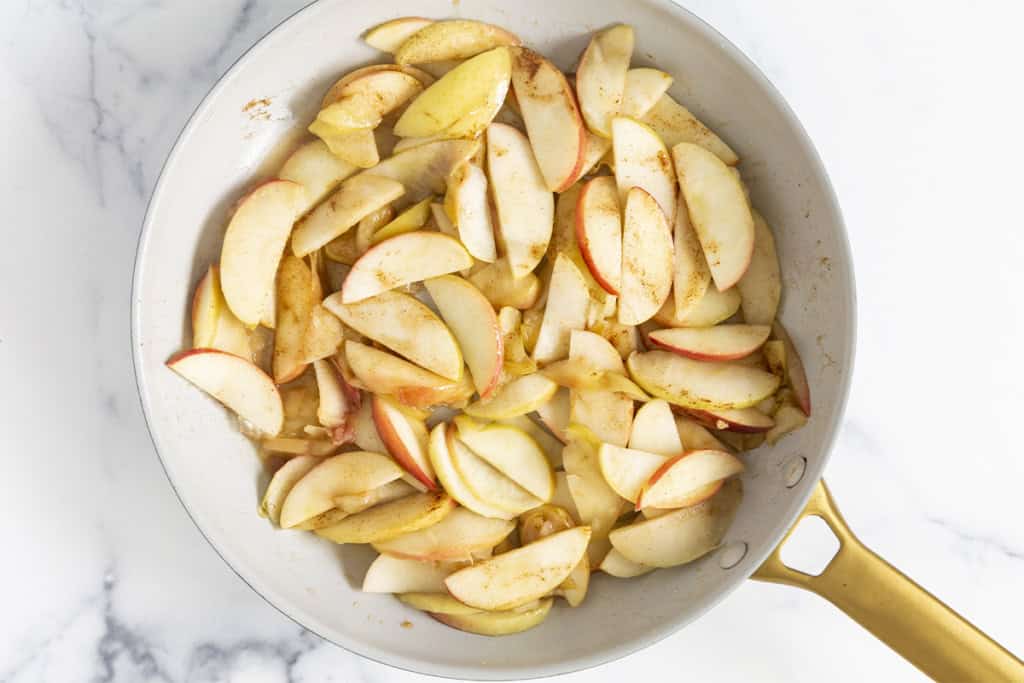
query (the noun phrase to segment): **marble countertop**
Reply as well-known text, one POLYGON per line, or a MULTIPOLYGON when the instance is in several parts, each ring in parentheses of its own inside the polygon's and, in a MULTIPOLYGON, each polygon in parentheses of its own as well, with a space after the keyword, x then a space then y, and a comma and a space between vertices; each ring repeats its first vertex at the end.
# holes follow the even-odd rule
MULTIPOLYGON (((306 0, 7 0, 0 4, 0 170, 5 242, 0 254, 0 372, 8 386, 0 395, 0 448, 6 468, 0 486, 0 532, 6 541, 0 571, 0 680, 15 683, 42 681, 299 681, 390 682, 426 680, 355 657, 301 630, 244 585, 207 545, 176 500, 153 451, 135 394, 129 349, 129 287, 136 242, 149 193, 176 135, 199 100, 240 53, 306 0)), ((929 2, 690 0, 684 3, 744 49, 779 87, 808 128, 832 175, 850 228, 860 297, 859 357, 849 410, 827 477, 848 520, 864 541, 1012 650, 1024 653, 1024 533, 1020 492, 1024 453, 1016 440, 1024 407, 1021 214, 1019 160, 1024 154, 1024 99, 1018 86, 1020 4, 989 0, 964 6, 929 2)), ((642 653, 564 681, 662 680, 668 670, 704 681, 914 681, 923 677, 824 601, 794 589, 750 582, 698 623, 642 653)))

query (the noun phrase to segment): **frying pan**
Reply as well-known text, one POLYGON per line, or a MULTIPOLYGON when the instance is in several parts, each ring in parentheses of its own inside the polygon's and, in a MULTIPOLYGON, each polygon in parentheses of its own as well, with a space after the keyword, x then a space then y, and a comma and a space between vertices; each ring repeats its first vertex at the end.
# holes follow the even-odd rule
POLYGON ((1023 664, 860 544, 844 524, 820 478, 840 424, 852 371, 855 331, 855 294, 850 252, 836 199, 816 152, 791 110, 755 66, 713 29, 667 0, 474 0, 322 0, 291 16, 244 55, 205 98, 178 139, 154 191, 139 243, 132 297, 133 352, 140 396, 156 449, 181 502, 222 558, 265 599, 306 628, 360 655, 408 670, 450 677, 503 680, 555 675, 605 663, 656 642, 703 614, 749 577, 794 585, 822 594, 927 673, 941 680, 1024 681, 1023 664), (339 74, 382 58, 356 38, 369 26, 402 15, 475 18, 504 26, 569 70, 593 30, 615 22, 630 22, 638 34, 634 64, 658 66, 676 77, 671 92, 738 150, 753 203, 776 229, 786 291, 781 316, 804 356, 816 409, 807 427, 772 447, 761 448, 746 458, 745 499, 721 549, 689 565, 624 581, 596 575, 587 601, 577 609, 560 608, 536 630, 491 640, 448 629, 384 596, 362 594, 356 589, 373 553, 361 547, 336 547, 305 534, 278 533, 255 513, 265 477, 251 447, 222 408, 164 368, 165 360, 188 343, 186 313, 192 288, 206 266, 217 258, 229 207, 247 185, 271 175, 303 122, 313 117, 321 94, 339 74), (786 568, 776 549, 796 520, 805 515, 822 516, 837 535, 842 547, 820 576, 812 577, 786 568), (415 629, 399 628, 408 619, 415 629))

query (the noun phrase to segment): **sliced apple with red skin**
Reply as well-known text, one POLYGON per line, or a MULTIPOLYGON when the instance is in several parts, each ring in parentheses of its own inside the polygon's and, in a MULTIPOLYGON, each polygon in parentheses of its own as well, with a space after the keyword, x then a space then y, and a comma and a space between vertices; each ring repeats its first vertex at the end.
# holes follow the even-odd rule
POLYGON ((464 604, 486 610, 506 610, 524 605, 542 597, 562 583, 579 563, 585 552, 591 535, 591 528, 583 526, 563 531, 460 570, 447 577, 445 584, 451 595, 464 604))
POLYGON ((489 263, 496 261, 497 254, 488 195, 488 185, 486 175, 480 167, 465 162, 454 170, 448 184, 448 191, 445 201, 445 212, 457 231, 459 239, 474 258, 489 263))
POLYGON ((443 582, 445 578, 458 568, 457 564, 449 563, 427 562, 397 558, 380 554, 368 568, 361 588, 363 592, 374 593, 443 593, 445 590, 443 582))
POLYGON ((472 559, 473 553, 492 548, 503 540, 516 527, 514 522, 482 516, 459 506, 438 523, 430 527, 389 540, 372 544, 376 550, 396 557, 426 561, 466 561, 472 559))
POLYGON ((288 494, 297 482, 322 461, 322 458, 311 455, 300 455, 285 462, 272 476, 260 504, 260 514, 266 517, 275 524, 279 523, 281 509, 288 494))
POLYGON ((665 327, 678 328, 690 327, 699 328, 713 326, 731 317, 739 310, 741 303, 741 297, 737 288, 731 288, 721 293, 714 285, 710 284, 697 302, 682 316, 676 316, 674 301, 670 300, 655 314, 654 321, 665 327))
POLYGON ((345 304, 355 303, 407 284, 421 281, 470 267, 473 263, 472 257, 457 240, 436 232, 416 231, 394 237, 372 247, 352 266, 341 291, 341 302, 345 304))
POLYGON ((551 398, 536 409, 537 414, 542 423, 561 441, 565 444, 569 440, 567 429, 570 423, 571 405, 571 394, 568 388, 558 388, 551 398))
POLYGON ((443 195, 446 189, 447 178, 458 165, 472 158, 480 147, 479 140, 438 140, 407 149, 381 161, 377 166, 363 171, 362 175, 390 178, 402 184, 406 192, 405 199, 415 202, 432 195, 443 195))
POLYGON ((402 17, 385 22, 374 27, 363 35, 363 39, 368 45, 384 52, 395 53, 410 37, 423 28, 433 23, 433 20, 419 17, 402 17))
POLYGON ((631 502, 635 502, 644 486, 650 479, 669 459, 665 456, 638 450, 625 448, 603 443, 597 451, 602 475, 610 487, 621 497, 631 502))
POLYGON ((316 121, 328 126, 339 136, 373 130, 380 124, 384 116, 423 92, 423 84, 416 77, 398 70, 374 70, 366 72, 346 82, 333 93, 333 101, 317 113, 316 121))
POLYGON ((454 381, 459 381, 463 373, 463 358, 460 346, 449 327, 427 306, 411 295, 399 291, 389 290, 354 303, 342 303, 343 292, 336 293, 324 300, 324 306, 351 328, 426 369, 454 381))
POLYGON ((395 53, 395 61, 399 64, 411 64, 430 63, 451 60, 466 59, 500 46, 518 45, 520 41, 517 36, 497 26, 470 20, 448 20, 433 22, 425 26, 407 39, 395 53))
POLYGON ((746 408, 754 405, 775 392, 779 385, 779 379, 770 373, 758 369, 737 364, 697 361, 664 351, 651 351, 646 353, 634 353, 627 361, 627 367, 632 378, 647 392, 681 407, 701 410, 712 409, 746 408))
POLYGON ((233 354, 250 361, 253 356, 250 339, 250 333, 231 311, 225 300, 221 288, 218 266, 211 265, 206 274, 197 287, 193 299, 192 312, 193 348, 211 348, 233 354))
POLYGON ((318 204, 344 180, 358 171, 358 167, 335 156, 322 140, 312 140, 302 145, 288 157, 279 172, 279 178, 301 184, 305 188, 306 199, 300 212, 304 214, 318 204))
POLYGON ((558 389, 558 385, 543 375, 533 374, 520 377, 501 387, 493 397, 486 401, 477 401, 464 408, 466 414, 477 418, 494 420, 512 418, 536 410, 550 399, 558 389))
POLYGON ((533 271, 545 254, 551 237, 554 218, 554 197, 545 182, 527 137, 513 127, 503 124, 491 124, 487 130, 487 163, 491 189, 500 226, 500 238, 514 278, 518 279, 533 271))
POLYGON ((653 567, 670 567, 688 563, 700 558, 720 545, 731 523, 742 496, 742 489, 739 479, 730 479, 712 498, 697 505, 678 510, 613 530, 609 537, 614 548, 631 561, 653 567))
POLYGON ((470 614, 458 614, 427 612, 432 618, 452 628, 477 635, 488 636, 503 636, 522 632, 537 626, 545 620, 551 609, 554 600, 548 598, 528 608, 495 612, 480 611, 470 614))
POLYGON ((662 141, 652 129, 636 120, 624 117, 616 117, 612 122, 615 175, 620 194, 620 200, 625 202, 628 191, 635 186, 643 189, 658 203, 667 221, 675 219, 677 205, 676 175, 672 162, 672 157, 662 141))
POLYGON ((571 331, 585 329, 590 300, 587 284, 580 271, 568 256, 558 253, 552 273, 544 315, 533 351, 533 359, 540 364, 545 364, 568 356, 571 331))
POLYGON ((389 398, 375 394, 372 400, 374 423, 381 439, 387 447, 388 451, 403 468, 430 490, 438 489, 434 471, 428 456, 428 433, 423 421, 416 419, 389 398))
POLYGON ((563 73, 547 59, 529 48, 512 48, 512 85, 534 154, 548 189, 554 192, 561 192, 571 186, 580 176, 585 155, 586 131, 573 91, 563 73))
POLYGON ((339 544, 348 543, 371 543, 384 541, 431 527, 442 520, 456 508, 456 501, 441 491, 412 494, 371 508, 347 517, 336 524, 315 530, 318 536, 339 544))
POLYGON ((358 68, 345 74, 334 83, 325 93, 321 102, 321 109, 325 108, 341 99, 347 86, 354 81, 370 74, 383 71, 394 71, 404 73, 417 79, 426 88, 434 82, 434 77, 422 70, 407 65, 387 64, 374 64, 364 67, 358 68))
MULTIPOLYGON (((580 389, 572 392, 570 406, 570 420, 588 428, 602 441, 624 446, 629 437, 633 416, 633 400, 629 396, 603 389, 580 389)), ((574 330, 571 337, 569 359, 585 362, 601 371, 625 375, 625 369, 621 358, 616 350, 603 337, 591 332, 574 330)))
POLYGON ((673 157, 683 195, 689 210, 689 215, 699 239, 713 279, 719 290, 729 289, 741 279, 751 262, 755 236, 753 217, 741 182, 720 159, 700 146, 688 143, 680 143, 673 148, 673 157))
POLYGON ((235 316, 248 327, 255 327, 267 313, 273 294, 277 268, 293 225, 305 207, 306 195, 304 187, 291 181, 274 180, 259 186, 239 201, 226 231, 221 252, 220 268, 221 286, 226 302, 235 316))
POLYGON ((549 502, 554 492, 553 470, 541 447, 529 434, 518 428, 503 424, 484 425, 467 416, 457 416, 455 421, 459 434, 459 439, 483 460, 542 502, 549 502))
POLYGON ((448 449, 453 466, 461 479, 472 492, 476 498, 513 516, 517 516, 544 503, 528 492, 488 463, 456 437, 454 431, 450 430, 446 436, 448 449))
POLYGON ((619 294, 622 276, 622 224, 618 191, 614 178, 606 175, 592 179, 585 183, 580 193, 576 210, 576 234, 580 252, 592 276, 603 289, 613 295, 619 294))
POLYGON ((648 113, 666 93, 673 81, 673 77, 669 74, 653 68, 635 68, 629 70, 626 74, 623 102, 619 112, 623 116, 640 119, 648 113))
POLYGON ((681 142, 693 143, 701 146, 718 156, 727 165, 734 166, 739 162, 739 158, 732 149, 688 110, 666 94, 642 117, 642 122, 650 126, 670 149, 681 142))
POLYGON ((514 277, 508 260, 503 257, 469 275, 468 280, 481 291, 494 307, 506 306, 522 310, 529 309, 537 302, 541 292, 541 284, 537 276, 531 273, 519 278, 514 277))
POLYGON ((736 288, 742 296, 742 308, 747 323, 770 325, 776 317, 781 297, 781 272, 773 234, 763 217, 758 212, 751 210, 754 221, 754 246, 750 264, 742 278, 737 283, 736 288))
POLYGON ((264 435, 275 436, 281 431, 284 420, 284 411, 280 393, 269 376, 249 361, 232 354, 212 349, 194 349, 177 354, 167 361, 166 366, 174 371, 233 411, 264 435))
POLYGON ((345 358, 356 379, 371 393, 395 396, 402 403, 412 407, 425 408, 440 404, 457 404, 469 398, 473 392, 473 387, 466 376, 459 382, 454 382, 423 369, 394 355, 354 341, 347 341, 345 345, 345 358))
POLYGON ((696 450, 680 454, 670 459, 654 472, 638 494, 636 501, 636 510, 647 507, 666 508, 686 507, 700 502, 693 494, 711 490, 716 483, 742 473, 746 467, 740 460, 728 452, 717 450, 696 450))
POLYGON ((640 324, 652 318, 669 299, 673 277, 673 242, 668 220, 653 197, 640 187, 631 187, 626 196, 622 248, 622 274, 621 289, 618 304, 618 321, 627 326, 640 324))
POLYGON ((386 206, 403 195, 405 191, 401 184, 388 178, 363 174, 345 180, 334 194, 318 206, 297 225, 292 236, 292 250, 297 257, 305 256, 345 233, 368 215, 386 206))
POLYGON ((783 342, 785 351, 787 380, 794 393, 799 406, 808 418, 811 414, 811 399, 809 385, 803 363, 790 337, 780 322, 774 321, 772 328, 772 333, 775 338, 783 342))
POLYGON ((583 116, 590 130, 603 137, 613 137, 610 120, 619 113, 623 106, 627 75, 634 45, 634 32, 632 27, 627 25, 616 25, 594 35, 581 57, 576 76, 576 87, 583 116))
POLYGON ((725 430, 743 433, 759 433, 769 431, 774 425, 774 420, 770 417, 756 408, 750 408, 725 410, 689 411, 704 425, 721 431, 725 430))
POLYGON ((684 319, 689 316, 704 298, 711 282, 711 275, 699 240, 690 220, 688 209, 684 198, 680 197, 677 202, 677 211, 674 224, 674 257, 673 290, 674 319, 684 319))
POLYGON ((628 445, 630 449, 645 451, 667 457, 675 456, 683 451, 683 444, 680 439, 674 416, 668 403, 660 398, 646 403, 639 408, 635 415, 628 445))
POLYGON ((481 516, 496 519, 510 520, 516 518, 516 513, 480 498, 456 467, 453 455, 455 444, 455 427, 444 423, 439 423, 431 431, 429 439, 429 457, 437 476, 445 491, 463 506, 481 516))
POLYGON ((725 361, 742 359, 753 353, 766 342, 772 329, 766 325, 731 324, 704 328, 682 328, 655 330, 648 334, 648 338, 654 345, 686 357, 699 360, 725 361))

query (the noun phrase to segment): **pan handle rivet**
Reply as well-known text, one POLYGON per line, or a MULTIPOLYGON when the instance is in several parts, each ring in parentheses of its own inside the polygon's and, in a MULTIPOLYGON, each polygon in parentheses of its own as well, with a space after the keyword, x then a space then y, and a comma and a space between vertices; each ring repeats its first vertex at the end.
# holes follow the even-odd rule
POLYGON ((806 458, 799 456, 792 456, 783 464, 783 476, 785 484, 787 488, 792 488, 800 482, 805 472, 807 463, 806 458))
POLYGON ((730 543, 722 548, 718 553, 718 560, 719 566, 723 569, 730 569, 736 566, 745 556, 748 548, 746 543, 741 541, 730 543))

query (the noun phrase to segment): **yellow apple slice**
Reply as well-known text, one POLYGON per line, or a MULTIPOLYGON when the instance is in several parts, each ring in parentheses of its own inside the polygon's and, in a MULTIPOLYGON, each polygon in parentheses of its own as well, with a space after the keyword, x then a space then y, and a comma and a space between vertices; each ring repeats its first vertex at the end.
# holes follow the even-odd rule
POLYGON ((700 146, 688 143, 681 143, 673 147, 673 156, 679 177, 679 183, 689 210, 689 215, 702 246, 712 277, 719 290, 725 290, 736 284, 743 276, 751 261, 755 237, 753 217, 741 182, 720 159, 700 146))
POLYGON ((536 409, 537 414, 541 421, 563 444, 569 440, 567 429, 570 423, 571 407, 571 393, 569 389, 560 387, 551 398, 536 409))
POLYGON ((581 254, 595 280, 607 292, 614 295, 619 294, 622 276, 622 224, 618 192, 614 177, 600 176, 592 179, 585 184, 580 192, 575 216, 577 240, 581 254))
POLYGON ((738 360, 746 357, 753 353, 766 342, 772 329, 767 325, 732 324, 703 328, 682 328, 655 330, 648 335, 648 339, 656 346, 695 360, 723 361, 738 360))
POLYGON ((742 296, 742 307, 745 321, 750 324, 769 325, 775 320, 781 297, 781 273, 774 238, 771 230, 761 215, 752 209, 754 224, 754 246, 750 263, 742 278, 736 283, 736 288, 742 296))
POLYGON ((739 480, 734 478, 728 482, 711 498, 697 505, 678 510, 613 530, 610 535, 612 546, 628 559, 634 562, 655 567, 671 567, 694 561, 719 546, 732 521, 742 496, 742 488, 739 480))
POLYGON ((581 57, 577 70, 576 87, 583 116, 590 130, 603 137, 613 137, 610 120, 622 110, 627 74, 634 47, 634 32, 631 26, 620 24, 595 34, 581 57))
POLYGON ((645 353, 633 353, 626 363, 631 377, 650 394, 685 408, 706 409, 751 407, 772 394, 779 387, 779 380, 776 376, 762 370, 737 364, 696 361, 665 351, 653 351, 645 353))
POLYGON ((430 63, 451 60, 466 59, 500 46, 519 45, 518 37, 499 27, 481 22, 468 20, 448 20, 435 22, 425 26, 407 39, 395 53, 395 61, 399 64, 411 64, 430 63))
POLYGON ((193 347, 214 349, 233 354, 248 360, 252 359, 252 351, 249 332, 231 311, 225 300, 221 289, 219 270, 216 265, 211 265, 195 291, 192 308, 193 347))
POLYGON ((292 456, 310 455, 320 457, 332 455, 338 451, 340 446, 332 442, 318 438, 311 439, 292 437, 275 437, 262 440, 260 444, 265 452, 285 454, 292 456))
POLYGON ((466 416, 458 416, 455 422, 459 432, 459 439, 483 460, 542 502, 549 502, 554 492, 553 470, 543 451, 536 441, 524 431, 505 424, 484 425, 466 416))
POLYGON ((458 123, 467 116, 483 111, 492 119, 503 103, 510 84, 511 62, 508 48, 498 47, 467 60, 450 71, 428 88, 407 107, 395 125, 394 133, 402 138, 416 137, 420 138, 438 135, 458 123))
POLYGON ((381 440, 386 446, 388 451, 403 468, 430 490, 437 489, 436 478, 427 453, 428 443, 428 433, 424 422, 416 418, 392 400, 384 396, 374 394, 372 401, 374 423, 381 440))
POLYGON ((364 67, 358 68, 345 74, 340 78, 327 90, 322 99, 320 107, 323 109, 340 100, 344 95, 349 84, 370 74, 383 71, 392 71, 404 73, 420 81, 423 87, 427 87, 435 81, 434 77, 420 69, 411 66, 392 64, 374 64, 364 67))
POLYGON ((373 544, 376 551, 397 557, 425 561, 464 561, 472 559, 473 553, 492 548, 503 540, 515 527, 514 522, 482 516, 459 506, 437 524, 393 539, 373 544))
POLYGON ((559 439, 529 416, 523 415, 497 421, 522 431, 537 443, 552 468, 561 468, 561 452, 564 445, 559 439))
POLYGON ((322 458, 309 455, 300 455, 285 462, 273 475, 262 498, 259 510, 260 514, 266 517, 275 524, 279 523, 281 509, 286 498, 292 487, 317 465, 322 462, 322 458))
POLYGON ((462 382, 454 382, 425 370, 394 355, 354 341, 347 341, 345 345, 345 358, 350 369, 361 384, 371 393, 395 396, 402 403, 409 406, 424 408, 439 404, 455 404, 467 399, 473 394, 473 388, 464 375, 462 382))
POLYGON ((305 358, 305 338, 314 306, 318 303, 314 296, 313 279, 314 275, 304 260, 286 252, 281 261, 276 282, 276 324, 272 365, 274 379, 277 384, 287 383, 300 375, 308 367, 305 358))
POLYGON ((444 423, 440 423, 432 429, 429 439, 429 457, 437 476, 445 490, 458 502, 470 510, 484 517, 508 520, 513 519, 516 514, 480 498, 464 479, 454 464, 451 443, 454 438, 454 428, 444 423))
POLYGON ((656 568, 634 562, 628 559, 613 547, 605 556, 598 569, 611 576, 622 578, 631 578, 647 574, 656 568))
POLYGON ((377 506, 347 517, 334 525, 315 530, 318 536, 339 544, 350 543, 374 543, 388 540, 432 526, 438 523, 454 510, 456 506, 455 501, 443 492, 415 493, 377 506))
POLYGON ((631 502, 635 502, 643 487, 651 478, 670 458, 649 452, 615 446, 604 442, 598 449, 598 457, 602 474, 609 486, 621 497, 631 502))
POLYGON ((586 130, 571 88, 563 73, 547 59, 529 48, 512 48, 512 84, 533 152, 548 189, 554 192, 564 191, 580 177, 585 154, 586 130))
POLYGON ((454 563, 422 562, 383 555, 379 555, 366 571, 361 591, 371 593, 443 593, 445 590, 443 580, 459 567, 454 563))
POLYGON ((474 402, 465 408, 465 413, 474 417, 493 420, 510 418, 532 412, 549 400, 558 389, 558 385, 543 375, 533 374, 518 378, 500 388, 491 400, 474 402))
POLYGON ((772 333, 774 338, 783 342, 786 361, 786 379, 793 391, 799 406, 808 418, 811 414, 811 401, 809 385, 803 363, 790 336, 780 322, 774 321, 772 328, 772 333))
POLYGON ((655 132, 649 127, 633 119, 617 116, 612 122, 615 175, 621 201, 625 202, 628 191, 635 186, 643 189, 655 200, 662 210, 666 220, 675 219, 677 203, 676 175, 669 151, 655 132))
POLYGON ((370 490, 400 478, 403 471, 387 456, 376 453, 357 451, 330 457, 311 470, 294 485, 288 494, 281 509, 280 522, 282 528, 292 527, 312 517, 335 507, 334 500, 338 497, 370 490))
POLYGON ((402 17, 379 24, 365 33, 362 38, 368 45, 384 52, 394 53, 413 35, 421 29, 433 23, 433 20, 419 17, 402 17))
POLYGON ((419 490, 402 480, 397 480, 364 492, 340 496, 334 500, 336 509, 345 514, 352 515, 371 508, 378 505, 409 496, 419 490))
POLYGON ((732 454, 719 450, 695 450, 677 455, 665 462, 646 482, 636 498, 636 509, 651 507, 664 509, 686 507, 696 504, 715 493, 715 484, 743 472, 745 468, 744 464, 732 454))
POLYGON ((574 527, 455 572, 444 581, 451 595, 465 604, 485 610, 507 610, 529 603, 542 597, 562 583, 579 563, 586 550, 591 532, 590 527, 574 527))
POLYGON ((374 245, 380 242, 395 236, 418 230, 425 225, 430 216, 430 209, 431 199, 427 198, 411 206, 389 222, 375 231, 370 241, 370 245, 374 245))
POLYGON ((675 244, 673 282, 673 292, 674 318, 683 319, 691 314, 704 297, 711 281, 711 275, 699 240, 691 222, 685 200, 681 196, 678 200, 674 226, 674 240, 675 244))
POLYGON ((457 276, 448 275, 425 281, 426 288, 462 351, 480 397, 487 400, 497 388, 503 365, 504 353, 502 336, 499 329, 497 316, 487 299, 472 284, 457 276))
POLYGON ((716 155, 727 165, 734 166, 739 163, 739 158, 731 148, 684 107, 666 93, 642 118, 642 122, 651 127, 669 148, 683 142, 697 144, 716 155))
POLYGON ((212 349, 196 349, 179 353, 167 361, 166 366, 174 371, 233 411, 253 426, 256 431, 268 436, 275 436, 281 431, 284 419, 283 406, 280 393, 269 376, 249 361, 232 354, 212 349))
POLYGON ((446 437, 451 461, 460 478, 473 493, 476 498, 513 516, 519 515, 544 503, 529 493, 514 481, 494 468, 467 446, 449 430, 446 437))
MULTIPOLYGON (((588 428, 602 441, 625 447, 629 437, 633 416, 633 399, 628 396, 604 389, 581 389, 571 392, 570 420, 588 428)), ((621 357, 606 339, 592 332, 574 330, 571 337, 569 359, 581 361, 601 371, 625 375, 625 370, 621 357)))
POLYGON ((640 187, 631 187, 628 192, 625 205, 622 252, 622 276, 621 289, 618 305, 618 321, 625 325, 636 325, 651 319, 668 300, 673 280, 673 245, 672 234, 666 217, 653 197, 640 187))
POLYGON ((497 255, 488 194, 488 185, 486 175, 480 167, 465 162, 454 170, 449 180, 445 204, 446 213, 457 230, 459 239, 469 252, 478 260, 490 263, 496 261, 497 255))
POLYGON ((654 319, 658 324, 665 327, 678 328, 692 327, 696 328, 711 327, 733 316, 740 308, 742 300, 738 289, 734 287, 721 292, 712 282, 706 289, 700 299, 681 316, 676 316, 674 302, 670 300, 655 314, 654 319))
POLYGON ((498 313, 498 322, 499 330, 503 340, 504 355, 502 372, 511 378, 533 373, 537 371, 537 365, 526 351, 521 327, 522 315, 519 310, 505 305, 498 313))
MULTIPOLYGON (((440 615, 468 615, 485 614, 482 610, 463 604, 445 592, 443 586, 440 592, 407 592, 396 594, 397 598, 405 604, 428 613, 436 618, 440 615)), ((451 566, 453 563, 433 563, 442 566, 451 566)))
POLYGON ((673 82, 673 77, 665 72, 651 68, 635 68, 629 70, 626 74, 622 106, 619 111, 620 115, 636 119, 642 119, 658 102, 665 94, 673 82))
POLYGON ((296 226, 292 236, 292 249, 296 256, 302 257, 318 249, 346 232, 365 217, 384 207, 404 194, 404 189, 400 183, 384 177, 364 175, 358 175, 344 181, 339 188, 330 198, 319 205, 296 226))
POLYGON ((297 183, 283 180, 273 180, 257 187, 239 202, 226 231, 221 252, 220 272, 222 289, 226 302, 236 317, 248 327, 255 327, 267 313, 272 298, 277 268, 293 225, 306 203, 305 189, 297 183))
POLYGON ((649 452, 666 457, 674 456, 683 452, 683 444, 680 439, 674 416, 668 403, 661 399, 656 399, 646 403, 638 409, 635 415, 628 445, 630 449, 649 452))
POLYGON ((586 327, 587 315, 591 299, 586 281, 578 268, 568 256, 558 253, 552 272, 544 315, 533 351, 534 360, 541 365, 566 357, 569 351, 570 338, 572 330, 581 330, 586 327))
POLYGON ((507 306, 518 309, 528 309, 536 303, 541 293, 541 284, 536 275, 531 273, 517 279, 513 275, 507 258, 501 258, 471 274, 467 279, 481 291, 494 307, 507 306))
POLYGON ((358 167, 335 156, 322 140, 312 140, 302 145, 288 157, 279 172, 279 178, 301 184, 305 188, 306 199, 299 213, 304 214, 318 204, 343 181, 357 171, 358 167))
POLYGON ((439 140, 407 149, 381 161, 378 165, 371 169, 367 169, 363 174, 390 178, 402 184, 406 191, 406 198, 412 201, 418 201, 431 195, 440 195, 445 192, 447 179, 451 172, 460 164, 474 156, 480 145, 479 140, 439 140))
POLYGON ((333 94, 333 101, 317 114, 316 120, 331 127, 337 134, 343 135, 377 127, 386 115, 422 92, 423 84, 416 77, 398 70, 373 70, 348 81, 333 94))
POLYGON ((541 601, 535 606, 513 610, 494 612, 477 611, 471 614, 459 614, 428 612, 431 617, 448 626, 466 632, 486 636, 503 636, 522 632, 537 626, 545 620, 550 611, 553 602, 550 598, 541 601))
POLYGON ((376 139, 372 128, 351 130, 339 129, 317 118, 308 128, 308 131, 322 140, 332 154, 341 160, 358 168, 369 168, 377 164, 380 159, 376 139))
POLYGON ((518 279, 533 271, 545 254, 551 236, 554 217, 554 198, 545 183, 527 137, 511 126, 494 123, 487 128, 487 150, 488 174, 500 226, 500 237, 514 277, 518 279))
POLYGON ((416 231, 397 236, 372 247, 352 266, 341 291, 341 302, 345 304, 355 303, 407 284, 421 281, 470 267, 473 263, 472 257, 458 241, 440 233, 424 231, 416 231))
POLYGON ((364 400, 354 414, 352 419, 354 444, 361 450, 380 453, 388 453, 387 448, 377 431, 373 418, 372 400, 364 400))

